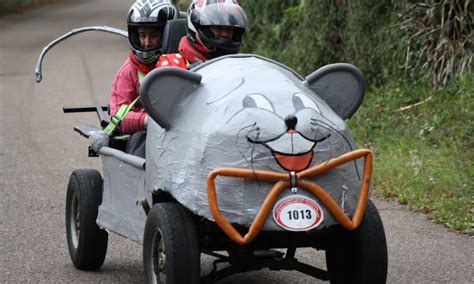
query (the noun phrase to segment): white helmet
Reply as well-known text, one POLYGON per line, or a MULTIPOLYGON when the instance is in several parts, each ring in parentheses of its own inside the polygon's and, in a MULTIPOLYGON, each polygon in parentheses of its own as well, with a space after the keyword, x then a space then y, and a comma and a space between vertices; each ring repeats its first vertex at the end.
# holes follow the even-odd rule
POLYGON ((176 18, 178 14, 176 7, 168 0, 137 0, 131 7, 128 13, 127 20, 129 43, 135 57, 141 62, 146 64, 151 63, 159 57, 161 46, 145 49, 141 47, 138 32, 138 27, 148 26, 163 29, 168 20, 176 18))

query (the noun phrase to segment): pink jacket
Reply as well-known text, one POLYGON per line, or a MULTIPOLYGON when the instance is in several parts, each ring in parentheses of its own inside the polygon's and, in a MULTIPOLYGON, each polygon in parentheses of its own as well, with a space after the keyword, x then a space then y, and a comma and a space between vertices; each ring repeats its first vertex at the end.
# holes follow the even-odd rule
MULTIPOLYGON (((129 57, 118 71, 112 84, 111 93, 109 101, 109 115, 115 114, 123 104, 130 104, 139 96, 139 87, 138 68, 131 58, 129 57)), ((144 130, 144 121, 147 114, 139 100, 123 119, 117 129, 120 133, 133 133, 139 131, 144 130)), ((156 64, 156 68, 161 67, 173 66, 186 69, 186 62, 180 54, 167 54, 165 55, 161 55, 156 64)), ((155 66, 142 66, 142 72, 145 73, 151 71, 155 66)))
MULTIPOLYGON (((130 104, 138 97, 139 89, 139 84, 138 71, 136 66, 129 57, 118 71, 112 84, 111 93, 109 101, 109 114, 112 115, 116 113, 123 104, 130 104)), ((133 133, 144 129, 144 120, 147 115, 139 100, 121 122, 117 129, 119 132, 126 133, 133 133)))

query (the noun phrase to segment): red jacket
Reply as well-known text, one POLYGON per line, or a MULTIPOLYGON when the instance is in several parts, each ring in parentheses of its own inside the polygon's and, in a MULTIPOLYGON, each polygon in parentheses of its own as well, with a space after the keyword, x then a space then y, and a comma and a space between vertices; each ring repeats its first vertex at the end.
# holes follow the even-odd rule
MULTIPOLYGON (((144 66, 139 64, 136 60, 132 60, 133 54, 128 58, 118 71, 112 84, 111 92, 109 102, 109 114, 112 115, 116 113, 123 104, 130 104, 139 96, 139 84, 138 72, 139 68, 145 74, 152 70, 155 66, 144 66)), ((121 122, 117 129, 120 133, 133 133, 139 131, 144 130, 144 120, 147 114, 139 100, 124 118, 121 122)), ((186 68, 186 61, 178 54, 169 54, 167 55, 161 55, 156 64, 156 67, 173 66, 184 68, 186 68)))
POLYGON ((179 50, 179 54, 183 56, 190 64, 206 61, 210 56, 210 50, 205 47, 204 46, 192 43, 191 42, 185 35, 180 41, 178 49, 179 50))

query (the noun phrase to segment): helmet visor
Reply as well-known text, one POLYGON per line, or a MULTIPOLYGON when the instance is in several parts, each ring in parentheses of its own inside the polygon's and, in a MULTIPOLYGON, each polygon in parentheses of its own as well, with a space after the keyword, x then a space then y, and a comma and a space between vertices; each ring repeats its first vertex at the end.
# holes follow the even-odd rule
POLYGON ((199 14, 199 25, 204 26, 230 26, 237 27, 245 29, 247 20, 245 14, 243 10, 240 6, 235 4, 221 3, 216 3, 214 4, 209 4, 203 7, 199 14))

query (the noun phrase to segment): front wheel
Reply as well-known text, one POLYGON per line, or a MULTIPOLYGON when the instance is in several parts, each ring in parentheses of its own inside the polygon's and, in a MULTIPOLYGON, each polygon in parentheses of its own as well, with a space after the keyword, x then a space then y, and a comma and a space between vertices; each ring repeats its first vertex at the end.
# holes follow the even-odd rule
POLYGON ((70 177, 67 190, 66 205, 66 228, 68 249, 70 254, 71 259, 75 267, 82 270, 96 270, 101 267, 105 259, 108 241, 108 236, 107 232, 99 228, 96 222, 99 206, 102 201, 102 177, 98 171, 91 169, 80 169, 73 172, 70 177))
POLYGON ((331 234, 331 240, 329 246, 326 251, 326 259, 329 276, 331 284, 338 283, 386 283, 388 262, 387 259, 387 246, 385 234, 382 221, 374 204, 369 199, 363 219, 358 229, 352 232, 348 231, 341 227, 334 228, 334 230, 331 234))
POLYGON ((147 218, 144 232, 143 255, 143 260, 146 283, 199 283, 200 277, 200 254, 196 230, 190 212, 178 203, 156 203, 150 211, 147 218))

